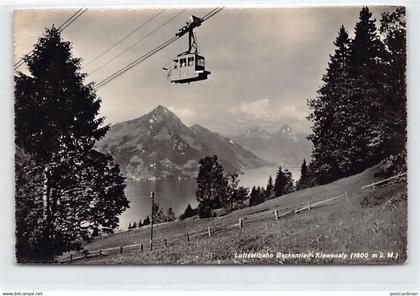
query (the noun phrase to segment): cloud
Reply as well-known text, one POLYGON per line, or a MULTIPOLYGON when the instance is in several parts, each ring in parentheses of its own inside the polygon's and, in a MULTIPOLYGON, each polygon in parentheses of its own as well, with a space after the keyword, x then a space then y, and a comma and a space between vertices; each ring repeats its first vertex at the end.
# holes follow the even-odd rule
POLYGON ((258 118, 270 117, 269 106, 269 99, 259 99, 259 100, 248 102, 241 103, 239 106, 231 108, 227 111, 233 114, 239 115, 243 115, 251 117, 258 118))
POLYGON ((308 114, 305 110, 300 110, 295 106, 285 106, 281 111, 281 116, 287 118, 291 118, 304 120, 308 114))
POLYGON ((261 120, 270 122, 274 122, 285 119, 290 118, 304 120, 307 115, 307 111, 298 109, 297 107, 293 105, 275 104, 266 98, 267 99, 260 99, 253 101, 249 102, 245 102, 236 107, 230 108, 228 112, 237 116, 241 116, 245 119, 252 120, 261 120))
POLYGON ((187 125, 195 123, 196 117, 197 117, 197 113, 192 110, 188 108, 178 108, 173 106, 169 106, 168 109, 172 111, 174 113, 187 125))

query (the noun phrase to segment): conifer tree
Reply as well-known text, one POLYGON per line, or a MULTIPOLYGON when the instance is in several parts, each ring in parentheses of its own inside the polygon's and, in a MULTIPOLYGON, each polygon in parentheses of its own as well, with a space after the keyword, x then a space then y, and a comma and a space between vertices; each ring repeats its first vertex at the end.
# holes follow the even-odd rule
POLYGON ((350 81, 348 70, 350 51, 350 42, 348 34, 343 25, 334 43, 336 48, 334 54, 330 56, 330 61, 328 65, 327 71, 322 80, 324 84, 318 91, 318 96, 313 99, 308 100, 308 104, 312 111, 308 118, 313 124, 312 129, 312 133, 308 138, 313 142, 312 161, 317 174, 318 183, 326 183, 339 177, 340 173, 340 165, 349 162, 345 159, 340 159, 344 155, 339 151, 349 147, 343 145, 344 141, 342 137, 345 136, 346 129, 345 122, 345 117, 348 115, 346 98, 350 81))
POLYGON ((309 187, 310 179, 308 168, 306 161, 306 159, 304 159, 300 170, 300 178, 296 185, 296 190, 299 190, 309 187))
POLYGON ((264 200, 268 200, 274 197, 274 188, 273 181, 271 176, 270 175, 268 181, 264 194, 264 200))
POLYGON ((151 222, 150 218, 148 215, 143 221, 143 225, 145 226, 150 224, 151 222))
POLYGON ((372 14, 367 7, 362 7, 356 27, 354 40, 350 41, 343 27, 340 31, 339 36, 335 42, 336 50, 330 61, 326 74, 323 78, 324 85, 320 88, 317 98, 307 101, 312 111, 308 118, 313 122, 312 133, 309 138, 313 144, 311 167, 310 173, 315 177, 315 183, 323 184, 351 174, 357 173, 377 163, 391 155, 392 161, 401 163, 403 168, 405 163, 406 127, 406 86, 405 75, 406 67, 405 22, 405 9, 401 6, 393 12, 387 12, 382 15, 380 31, 382 35, 382 41, 379 35, 372 14))
POLYGON ((285 187, 285 181, 283 173, 281 166, 280 166, 277 172, 276 177, 274 184, 274 195, 277 197, 283 195, 284 185, 285 187))
POLYGON ((383 117, 385 113, 383 76, 384 72, 383 63, 384 51, 384 47, 379 37, 375 23, 376 20, 372 18, 372 14, 367 7, 363 7, 360 13, 359 20, 355 27, 355 36, 350 45, 349 67, 350 85, 351 92, 346 93, 348 116, 345 117, 345 126, 347 127, 343 143, 343 153, 347 154, 350 164, 344 167, 345 173, 356 173, 378 162, 385 155, 384 146, 384 132, 383 117))
POLYGON ((253 186, 250 193, 249 206, 254 206, 258 204, 258 197, 257 193, 256 188, 257 187, 253 186))
POLYGON ((304 159, 302 164, 301 167, 300 174, 301 172, 301 178, 302 176, 304 180, 305 179, 308 177, 308 170, 306 162, 306 159, 304 159))
POLYGON ((196 215, 196 211, 193 210, 190 204, 188 204, 188 205, 184 211, 184 212, 180 217, 181 220, 184 220, 185 219, 193 216, 196 215))
POLYGON ((254 206, 264 202, 265 196, 265 192, 264 188, 258 187, 253 186, 252 190, 251 190, 249 202, 249 206, 254 206))
MULTIPOLYGON (((81 73, 80 60, 72 56, 70 43, 62 40, 59 30, 52 27, 39 39, 32 52, 23 58, 31 75, 19 73, 15 76, 15 118, 16 146, 30 155, 36 166, 41 168, 43 181, 41 197, 43 204, 29 202, 30 193, 16 190, 16 204, 29 209, 38 215, 36 225, 32 224, 23 216, 17 216, 17 247, 26 246, 25 250, 17 250, 17 254, 24 254, 25 260, 38 260, 51 261, 55 255, 79 247, 82 240, 89 240, 95 232, 112 232, 118 225, 118 217, 129 205, 124 193, 125 183, 118 166, 114 164, 112 158, 93 149, 96 141, 102 138, 109 128, 103 125, 103 117, 99 117, 100 100, 96 95, 92 84, 84 84, 85 74, 81 73), (32 244, 21 244, 20 241, 29 238, 32 244)), ((29 181, 34 186, 40 186, 34 181, 29 181)), ((21 177, 18 170, 17 179, 21 177)), ((17 257, 19 262, 23 257, 17 257)))
POLYGON ((392 167, 396 167, 396 172, 391 172, 394 174, 400 171, 406 170, 406 149, 407 137, 406 133, 407 125, 407 105, 406 67, 407 63, 406 42, 406 14, 405 7, 398 7, 395 11, 382 13, 380 31, 384 40, 385 49, 384 58, 384 84, 385 94, 384 103, 386 107, 384 117, 384 133, 385 137, 384 142, 386 156, 391 155, 393 159, 392 167))

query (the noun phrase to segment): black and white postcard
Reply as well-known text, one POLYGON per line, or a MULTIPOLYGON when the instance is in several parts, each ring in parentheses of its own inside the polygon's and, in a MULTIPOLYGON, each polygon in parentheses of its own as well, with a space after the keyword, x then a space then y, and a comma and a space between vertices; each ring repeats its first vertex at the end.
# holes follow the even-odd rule
POLYGON ((399 264, 407 262, 407 201, 406 12, 404 6, 319 6, 240 8, 229 7, 71 8, 15 9, 14 16, 15 173, 16 263, 73 265, 240 264, 272 265, 295 264, 399 264))

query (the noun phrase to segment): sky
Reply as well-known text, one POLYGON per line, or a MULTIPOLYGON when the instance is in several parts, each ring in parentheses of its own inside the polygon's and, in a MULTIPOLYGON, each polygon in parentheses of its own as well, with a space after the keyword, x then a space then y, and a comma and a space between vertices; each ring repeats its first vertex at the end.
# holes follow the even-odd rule
MULTIPOLYGON (((333 42, 337 36, 340 26, 344 25, 352 38, 361 7, 355 6, 336 7, 260 8, 242 9, 225 8, 196 29, 200 54, 206 57, 206 67, 211 73, 207 80, 186 84, 172 84, 167 80, 166 73, 162 68, 174 57, 187 49, 188 44, 185 36, 98 90, 98 94, 102 101, 100 113, 111 124, 139 117, 162 105, 172 110, 187 125, 200 124, 214 131, 227 135, 243 133, 250 127, 261 127, 273 133, 286 123, 298 132, 309 133, 311 124, 306 118, 310 111, 307 106, 307 99, 314 97, 322 83, 321 79, 334 48, 333 42)), ((186 9, 183 13, 145 38, 144 37, 183 9, 167 9, 124 41, 97 60, 90 62, 96 57, 163 9, 89 9, 62 33, 63 39, 73 42, 73 56, 82 58, 82 71, 88 73, 87 82, 98 82, 105 78, 170 38, 184 25, 190 15, 202 16, 209 12, 211 8, 186 9), (109 63, 111 59, 141 39, 140 43, 109 63)), ((63 24, 77 9, 31 9, 15 11, 15 62, 31 50, 38 39, 44 32, 46 27, 63 24)), ((375 6, 369 8, 379 23, 382 11, 392 11, 393 7, 375 6)))

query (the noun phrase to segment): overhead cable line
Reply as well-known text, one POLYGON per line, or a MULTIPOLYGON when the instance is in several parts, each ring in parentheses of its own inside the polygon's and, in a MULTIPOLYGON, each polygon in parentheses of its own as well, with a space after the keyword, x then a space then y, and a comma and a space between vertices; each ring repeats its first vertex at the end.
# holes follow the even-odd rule
POLYGON ((59 31, 61 32, 63 31, 75 21, 89 9, 87 8, 86 8, 83 10, 76 16, 70 21, 66 24, 64 24, 59 27, 59 31))
MULTIPOLYGON (((117 71, 112 74, 95 85, 94 88, 97 89, 107 84, 129 70, 142 62, 159 51, 165 48, 183 36, 181 35, 176 35, 171 38, 153 49, 147 53, 140 57, 134 60, 134 61, 117 71)), ((202 18, 202 22, 210 18, 219 12, 224 8, 220 7, 211 11, 202 18)))
POLYGON ((85 65, 87 66, 91 64, 100 58, 108 52, 117 46, 122 42, 138 31, 153 20, 154 19, 164 12, 167 9, 163 9, 144 22, 129 33, 125 36, 115 43, 110 47, 99 54, 94 58, 85 65))
MULTIPOLYGON (((70 17, 62 24, 57 28, 60 31, 58 32, 62 32, 63 31, 83 14, 87 11, 88 8, 82 9, 84 8, 80 8, 70 17)), ((14 64, 14 70, 16 70, 21 66, 24 64, 24 58, 22 57, 19 61, 14 64)), ((31 54, 33 50, 31 50, 31 51, 24 55, 25 56, 31 54)))
POLYGON ((142 42, 147 38, 158 31, 187 10, 188 9, 185 9, 173 16, 169 19, 147 34, 142 38, 121 52, 109 59, 100 66, 95 69, 91 72, 88 74, 92 74, 91 75, 95 73, 124 54, 128 51, 142 42))
POLYGON ((224 8, 222 7, 218 7, 211 11, 200 19, 202 19, 202 21, 204 21, 210 18, 219 12, 224 8))
POLYGON ((84 9, 82 8, 79 9, 69 18, 56 29, 60 30, 65 26, 79 14, 84 9))

